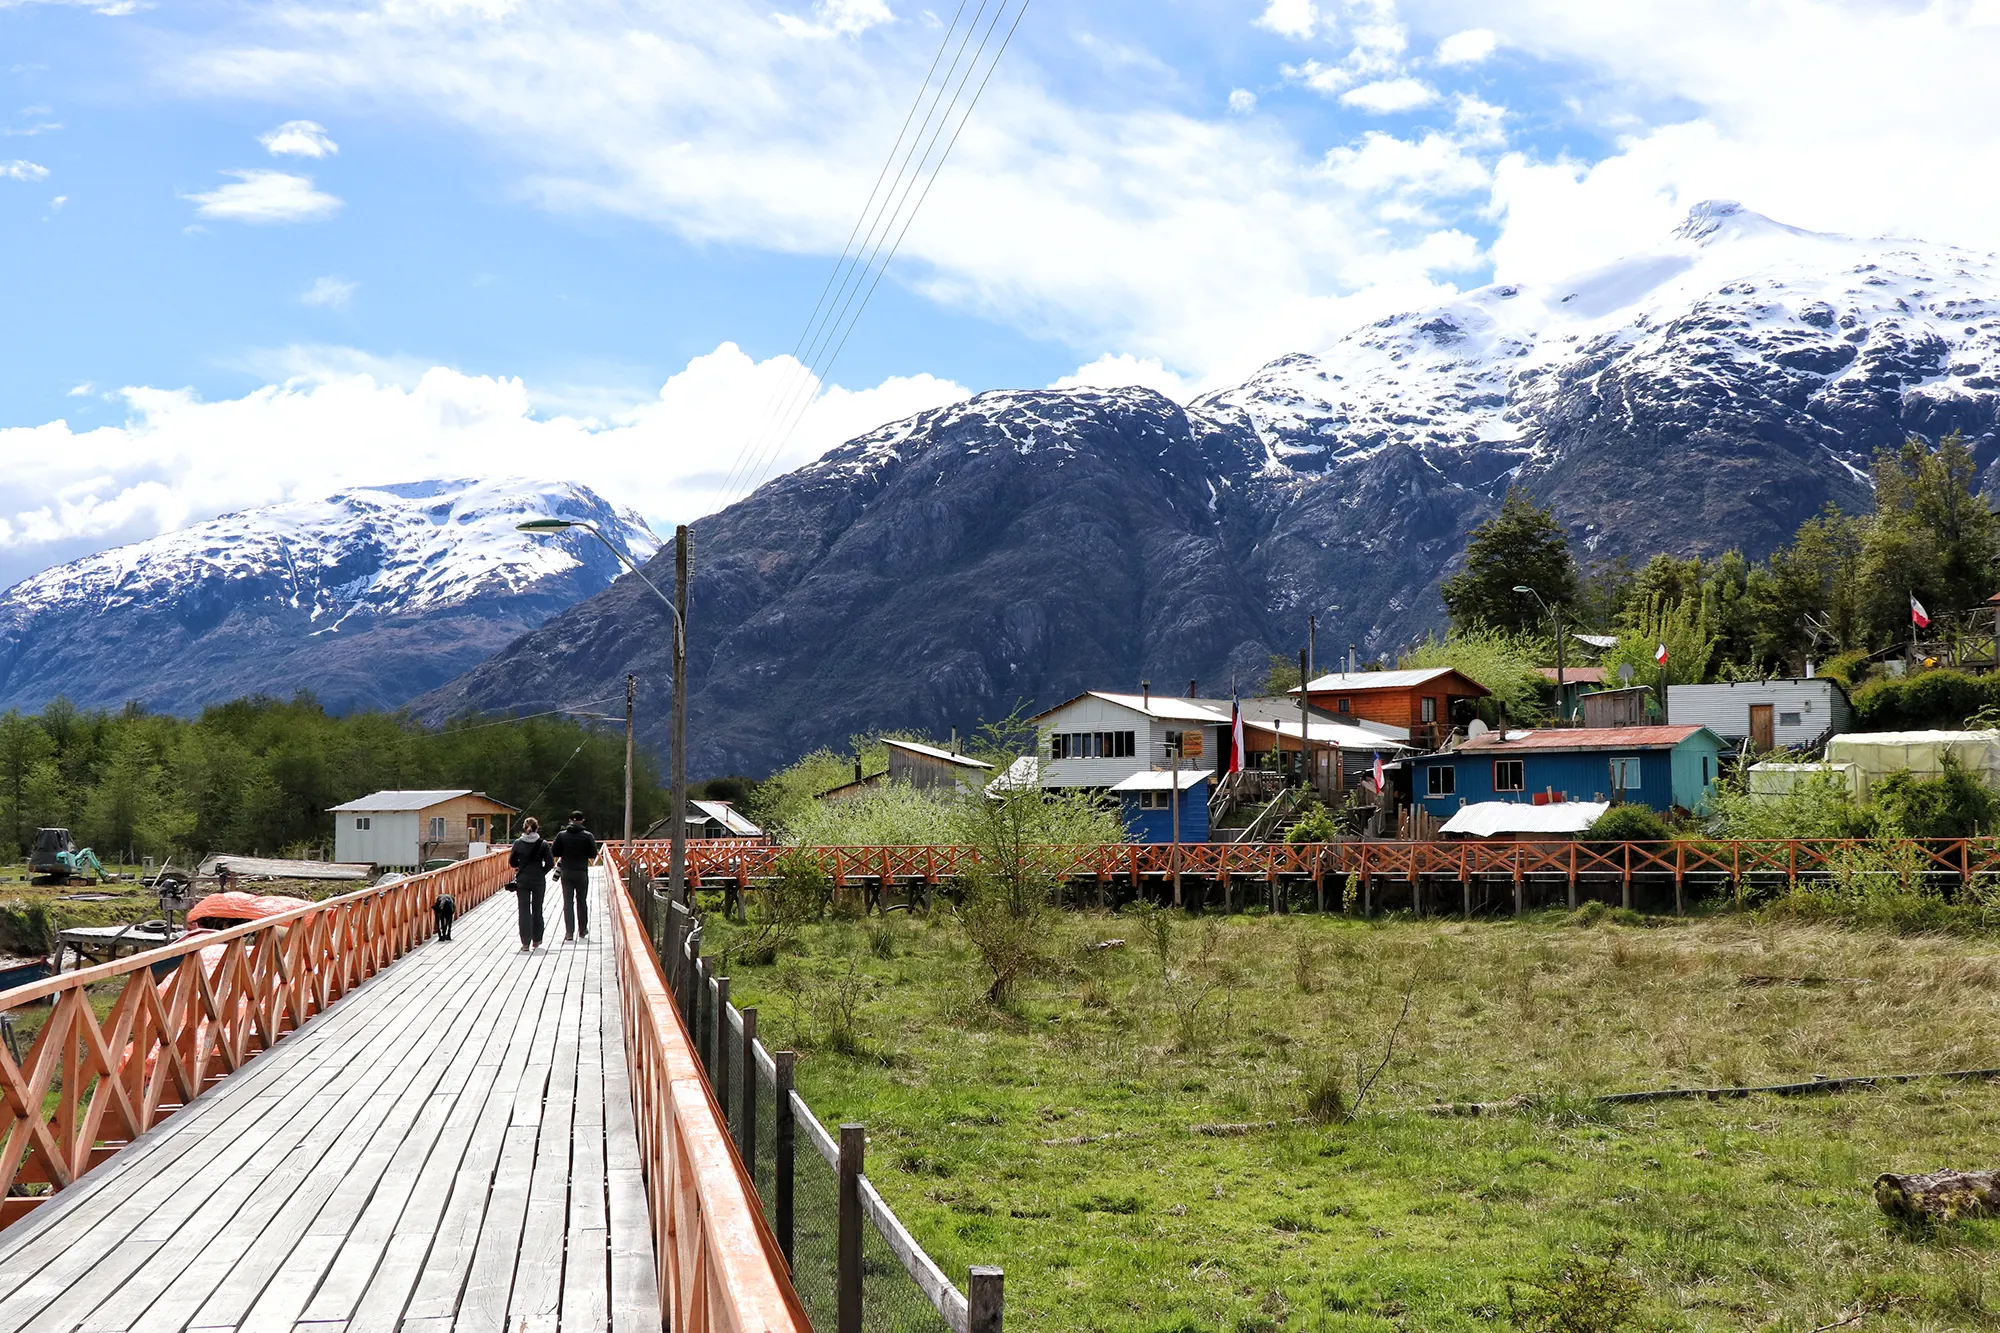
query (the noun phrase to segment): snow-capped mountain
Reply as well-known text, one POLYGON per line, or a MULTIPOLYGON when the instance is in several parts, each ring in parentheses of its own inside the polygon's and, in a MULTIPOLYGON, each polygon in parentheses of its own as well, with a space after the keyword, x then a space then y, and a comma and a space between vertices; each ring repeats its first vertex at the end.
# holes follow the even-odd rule
POLYGON ((1716 398, 1753 390, 1821 448, 1829 465, 1861 476, 1872 452, 1870 433, 1905 417, 1985 423, 2000 385, 2000 274, 1994 256, 1913 241, 1853 239, 1786 226, 1726 200, 1699 204, 1661 247, 1547 286, 1495 285, 1472 291, 1452 303, 1393 317, 1349 335, 1326 352, 1282 357, 1241 385, 1199 398, 1194 409, 1240 420, 1254 430, 1278 466, 1318 470, 1395 445, 1536 463, 1558 453, 1569 400, 1615 378, 1646 380, 1650 407, 1684 419, 1716 398))
POLYGON ((529 538, 515 524, 539 516, 589 521, 630 558, 643 563, 660 545, 643 520, 575 484, 501 479, 424 482, 363 488, 231 514, 52 568, 0 592, 0 707, 36 708, 60 692, 82 706, 116 706, 132 699, 159 711, 183 711, 247 693, 312 690, 331 706, 393 706, 450 677, 572 603, 601 590, 622 570, 614 556, 583 531, 529 538))
MULTIPOLYGON (((1657 552, 1766 554, 1829 501, 1860 510, 1870 503, 1866 469, 1877 448, 1962 429, 1990 479, 2000 474, 2000 260, 1917 240, 1855 240, 1788 227, 1731 203, 1701 204, 1652 250, 1558 283, 1494 285, 1360 329, 1323 352, 1294 354, 1184 407, 1144 389, 994 392, 872 431, 696 525, 689 701, 697 771, 762 771, 812 747, 881 726, 961 727, 1086 688, 1256 683, 1273 653, 1294 654, 1316 614, 1322 661, 1354 645, 1369 659, 1443 623, 1437 585, 1461 560, 1467 534, 1516 482, 1556 508, 1585 560, 1657 552)), ((565 686, 609 693, 627 670, 664 682, 666 631, 644 591, 618 587, 579 605, 414 706, 427 715, 528 704, 565 686)), ((641 719, 665 717, 664 698, 642 702, 641 719)))

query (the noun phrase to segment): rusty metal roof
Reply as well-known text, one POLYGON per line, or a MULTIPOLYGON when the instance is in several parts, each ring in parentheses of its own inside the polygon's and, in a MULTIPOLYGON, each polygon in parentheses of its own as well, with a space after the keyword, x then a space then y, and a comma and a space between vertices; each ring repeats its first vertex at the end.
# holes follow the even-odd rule
POLYGON ((1672 748, 1697 733, 1710 730, 1702 726, 1667 726, 1542 729, 1530 731, 1491 732, 1466 740, 1458 751, 1484 751, 1638 749, 1672 748))

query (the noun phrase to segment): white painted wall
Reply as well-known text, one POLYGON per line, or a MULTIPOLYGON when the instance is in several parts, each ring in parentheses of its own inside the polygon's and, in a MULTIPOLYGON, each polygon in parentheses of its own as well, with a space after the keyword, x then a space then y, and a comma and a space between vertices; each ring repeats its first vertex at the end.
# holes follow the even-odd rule
POLYGON ((418 845, 424 822, 418 812, 343 812, 335 812, 335 860, 343 862, 370 862, 386 866, 413 866, 418 864, 418 845), (369 820, 369 829, 357 829, 357 820, 369 820))
POLYGON ((1754 704, 1771 704, 1774 709, 1773 742, 1780 747, 1807 745, 1819 739, 1831 729, 1844 732, 1853 725, 1847 698, 1835 682, 1822 679, 1787 679, 1771 681, 1668 686, 1669 720, 1675 725, 1705 725, 1734 745, 1749 737, 1749 708, 1754 704), (1797 721, 1786 720, 1796 714, 1797 721))

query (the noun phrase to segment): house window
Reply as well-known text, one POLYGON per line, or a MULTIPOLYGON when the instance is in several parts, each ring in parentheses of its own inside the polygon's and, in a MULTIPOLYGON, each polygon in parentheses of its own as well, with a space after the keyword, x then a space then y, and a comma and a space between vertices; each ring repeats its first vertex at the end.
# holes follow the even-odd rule
POLYGON ((1610 785, 1613 791, 1638 791, 1641 787, 1641 759, 1637 756, 1626 756, 1610 758, 1610 785))
POLYGON ((487 822, 485 816, 471 816, 468 821, 470 839, 474 841, 486 841, 487 835, 487 822))
POLYGON ((1198 730, 1164 731, 1164 750, 1166 757, 1171 758, 1177 754, 1185 758, 1199 758, 1205 753, 1204 732, 1198 730))
POLYGON ((1704 755, 1701 761, 1702 784, 1705 788, 1711 781, 1711 756, 1704 755))
POLYGON ((1778 725, 1786 727, 1798 727, 1802 725, 1802 715, 1798 712, 1778 713, 1778 725))
POLYGON ((1350 700, 1344 697, 1338 700, 1337 705, 1337 711, 1342 714, 1346 714, 1350 713, 1350 700))
POLYGON ((429 841, 440 842, 444 840, 446 835, 446 819, 442 817, 430 817, 429 822, 429 841))
POLYGON ((1110 732, 1052 733, 1050 740, 1050 759, 1083 758, 1112 758, 1131 757, 1135 752, 1135 733, 1131 731, 1110 732))
POLYGON ((1169 792, 1163 791, 1143 791, 1139 793, 1138 807, 1143 810, 1165 810, 1170 809, 1169 792))
POLYGON ((1520 792, 1525 789, 1524 772, 1524 761, 1517 759, 1494 760, 1493 769, 1493 791, 1498 792, 1520 792))
POLYGON ((1420 710, 1421 720, 1425 723, 1434 723, 1437 719, 1437 701, 1435 697, 1429 696, 1423 696, 1420 700, 1420 710))
POLYGON ((366 831, 370 829, 371 825, 370 817, 357 817, 354 822, 356 831, 366 831))
POLYGON ((1447 797, 1455 795, 1455 767, 1448 765, 1432 765, 1427 768, 1427 795, 1431 797, 1447 797))

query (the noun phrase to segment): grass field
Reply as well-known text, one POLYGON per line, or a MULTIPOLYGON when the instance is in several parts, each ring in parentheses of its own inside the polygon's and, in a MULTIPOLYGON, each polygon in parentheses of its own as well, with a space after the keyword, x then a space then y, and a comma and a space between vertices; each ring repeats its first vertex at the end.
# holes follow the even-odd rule
POLYGON ((1471 923, 1295 917, 1066 916, 1053 969, 1022 988, 1005 1012, 986 1005, 976 963, 949 916, 814 926, 775 966, 730 965, 737 1000, 757 1004, 768 1044, 800 1049, 799 1086, 823 1121, 868 1125, 870 1176, 920 1240, 954 1276, 983 1261, 1007 1268, 1009 1330, 1452 1330, 1508 1326, 1509 1288, 1576 1254, 1609 1255, 1644 1288, 1638 1328, 1814 1330, 1850 1317, 1865 1331, 2000 1327, 2000 1223, 1960 1222, 1921 1232, 1886 1222, 1868 1193, 1877 1172, 2000 1166, 2000 1086, 1938 1081, 1810 1098, 1758 1097, 1607 1109, 1589 1099, 1601 1091, 1796 1080, 1822 1075, 2000 1066, 2000 950, 1988 939, 1895 936, 1730 916, 1638 926, 1568 924, 1562 917, 1471 923), (1475 1118, 1427 1112, 1432 1104, 1516 1098, 1518 1108, 1475 1118), (1359 1084, 1381 1067, 1357 1111, 1359 1084))

